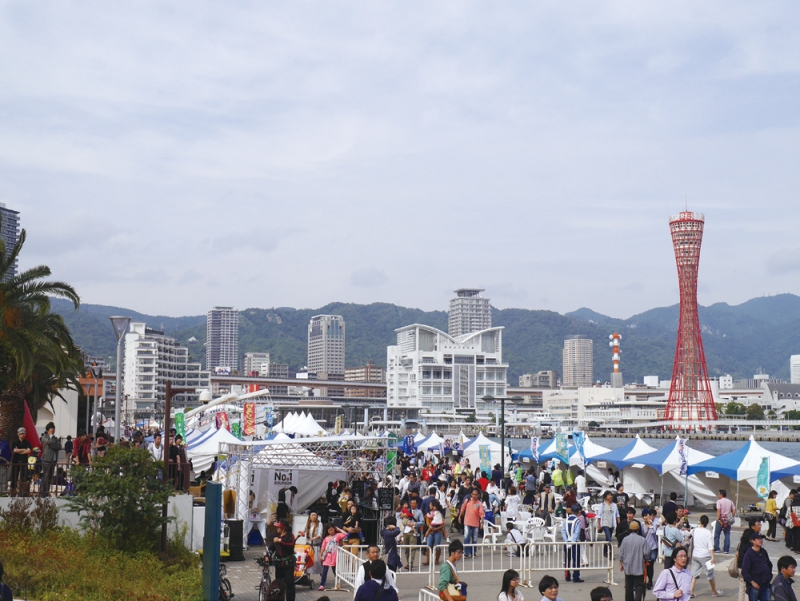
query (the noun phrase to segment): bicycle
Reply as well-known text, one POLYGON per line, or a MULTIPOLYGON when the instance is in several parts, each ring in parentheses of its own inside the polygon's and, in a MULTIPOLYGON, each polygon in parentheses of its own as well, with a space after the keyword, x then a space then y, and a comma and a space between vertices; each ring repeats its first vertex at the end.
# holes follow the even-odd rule
POLYGON ((267 553, 262 557, 255 559, 256 563, 262 568, 262 575, 260 583, 256 588, 258 591, 258 601, 268 601, 268 590, 272 581, 272 575, 270 569, 272 562, 271 556, 267 553))
POLYGON ((234 596, 230 582, 227 578, 227 569, 225 564, 220 563, 219 582, 219 601, 230 601, 234 596))

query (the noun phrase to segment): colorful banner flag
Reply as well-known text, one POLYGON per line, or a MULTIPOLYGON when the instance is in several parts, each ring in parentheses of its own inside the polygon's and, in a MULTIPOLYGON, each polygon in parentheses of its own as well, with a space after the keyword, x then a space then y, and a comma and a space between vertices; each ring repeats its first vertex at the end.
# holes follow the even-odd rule
POLYGON ((176 412, 175 417, 174 415, 176 433, 181 436, 184 441, 186 439, 185 424, 185 415, 183 410, 181 410, 176 412))
POLYGON ((256 405, 252 402, 244 403, 243 412, 243 424, 244 422, 243 433, 246 436, 253 436, 256 432, 256 405))
POLYGON ((756 488, 758 497, 765 499, 769 497, 770 487, 769 479, 770 475, 769 464, 769 457, 763 457, 757 474, 757 486, 756 488))
POLYGON ((565 433, 557 433, 556 436, 556 451, 559 459, 565 463, 565 464, 569 465, 568 442, 568 435, 565 433))
POLYGON ((272 409, 271 408, 267 408, 265 412, 265 419, 266 423, 270 429, 274 426, 274 414, 272 409))
MULTIPOLYGON (((574 431, 572 435, 574 444, 575 444, 579 459, 579 466, 582 470, 586 465, 586 460, 584 451, 585 439, 585 433, 581 431, 574 431)), ((566 463, 569 465, 569 462, 566 463)))
POLYGON ((238 422, 234 422, 231 427, 231 433, 237 438, 241 440, 242 438, 241 428, 241 424, 238 422))
POLYGON ((530 446, 534 463, 539 463, 539 437, 535 436, 531 438, 531 444, 530 446))
POLYGON ((219 429, 224 428, 231 432, 231 427, 227 412, 217 412, 216 415, 216 428, 219 429))
POLYGON ((491 464, 491 454, 489 445, 479 445, 479 455, 480 459, 481 471, 488 477, 492 473, 491 464))
POLYGON ((688 439, 679 439, 678 447, 678 451, 681 462, 680 469, 680 476, 687 476, 688 472, 688 439))
POLYGON ((404 437, 403 451, 407 455, 416 455, 416 447, 413 435, 408 435, 404 437))

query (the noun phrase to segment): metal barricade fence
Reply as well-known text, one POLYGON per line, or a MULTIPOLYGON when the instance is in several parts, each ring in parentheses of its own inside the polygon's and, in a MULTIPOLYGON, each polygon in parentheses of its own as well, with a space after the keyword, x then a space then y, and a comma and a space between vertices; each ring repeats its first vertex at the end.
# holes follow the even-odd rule
POLYGON ((611 585, 615 585, 613 578, 614 570, 613 545, 609 542, 577 542, 573 543, 555 542, 539 542, 526 545, 524 559, 524 569, 522 573, 522 582, 528 586, 535 586, 533 572, 543 571, 552 573, 567 570, 594 571, 607 571, 606 582, 611 585))
MULTIPOLYGON (((509 547, 504 543, 497 543, 481 543, 473 545, 465 545, 465 549, 471 549, 471 557, 465 557, 456 567, 460 579, 462 574, 479 573, 504 572, 509 569, 517 570, 522 575, 526 567, 525 556, 513 556, 509 554, 509 547)), ((429 588, 438 589, 439 568, 441 564, 431 565, 428 584, 429 588)), ((436 548, 442 550, 442 563, 448 559, 448 545, 441 545, 436 548)), ((512 545, 515 549, 519 545, 512 545)))
MULTIPOLYGON (((404 575, 414 575, 427 574, 433 569, 435 561, 435 552, 431 552, 431 548, 426 545, 397 545, 397 551, 402 563, 402 568, 398 569, 397 576, 404 575), (413 568, 409 570, 404 569, 409 566, 413 568), (431 554, 429 558, 427 554, 431 554), (427 564, 423 565, 427 560, 427 564)), ((446 545, 441 553, 441 561, 447 560, 447 550, 446 545)), ((440 547, 435 548, 440 550, 440 547)))
POLYGON ((360 558, 344 548, 340 546, 337 549, 337 555, 335 585, 336 590, 341 590, 340 581, 344 582, 355 589, 355 584, 359 568, 363 562, 360 558))
POLYGON ((419 590, 418 601, 440 601, 439 596, 426 588, 423 588, 419 590))

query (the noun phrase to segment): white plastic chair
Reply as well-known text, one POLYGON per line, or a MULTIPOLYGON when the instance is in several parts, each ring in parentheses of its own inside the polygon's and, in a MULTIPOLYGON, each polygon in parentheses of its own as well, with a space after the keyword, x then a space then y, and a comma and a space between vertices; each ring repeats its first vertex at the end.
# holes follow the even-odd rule
POLYGON ((520 520, 526 521, 530 520, 532 515, 531 512, 527 511, 518 511, 517 515, 517 519, 520 520))
POLYGON ((491 543, 492 547, 492 551, 494 551, 499 543, 499 540, 503 533, 503 529, 501 526, 488 522, 484 522, 484 535, 482 541, 483 544, 491 543))

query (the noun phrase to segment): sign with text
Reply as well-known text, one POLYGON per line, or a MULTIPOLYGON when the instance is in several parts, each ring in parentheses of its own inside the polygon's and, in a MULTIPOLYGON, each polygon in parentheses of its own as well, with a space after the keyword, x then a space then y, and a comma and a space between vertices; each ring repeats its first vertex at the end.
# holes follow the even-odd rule
POLYGON ((717 472, 711 471, 706 471, 705 474, 706 477, 709 478, 715 479, 719 478, 719 474, 717 472))
POLYGON ((256 432, 256 407, 255 403, 244 403, 243 418, 244 423, 243 434, 246 436, 253 436, 256 432))

